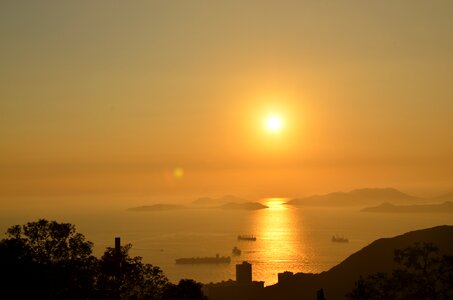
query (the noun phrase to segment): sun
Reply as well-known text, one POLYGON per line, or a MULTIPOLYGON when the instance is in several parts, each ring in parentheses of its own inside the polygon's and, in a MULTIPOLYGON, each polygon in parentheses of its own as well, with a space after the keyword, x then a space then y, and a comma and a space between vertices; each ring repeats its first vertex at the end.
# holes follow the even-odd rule
POLYGON ((269 115, 265 120, 265 127, 268 132, 273 133, 279 133, 283 128, 283 122, 282 118, 278 115, 269 115))

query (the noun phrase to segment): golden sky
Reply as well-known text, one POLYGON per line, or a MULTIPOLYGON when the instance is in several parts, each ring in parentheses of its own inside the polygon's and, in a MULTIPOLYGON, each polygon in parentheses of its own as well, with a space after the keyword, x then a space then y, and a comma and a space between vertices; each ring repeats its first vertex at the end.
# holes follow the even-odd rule
POLYGON ((96 1, 43 1, 0 1, 0 195, 71 193, 167 193, 273 195, 290 196, 368 186, 391 186, 421 193, 436 193, 453 189, 453 1, 96 1), (284 126, 276 135, 265 130, 262 119, 271 114, 280 114, 284 126))

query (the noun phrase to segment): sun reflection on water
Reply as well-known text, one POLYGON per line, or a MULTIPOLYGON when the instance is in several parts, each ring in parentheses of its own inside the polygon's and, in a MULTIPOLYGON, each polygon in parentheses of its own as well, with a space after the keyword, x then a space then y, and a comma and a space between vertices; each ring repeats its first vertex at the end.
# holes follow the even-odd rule
POLYGON ((296 214, 295 209, 285 204, 288 198, 267 198, 260 202, 269 207, 254 215, 253 222, 253 227, 257 236, 257 260, 254 266, 254 276, 255 280, 264 280, 266 285, 272 284, 277 281, 277 273, 287 271, 304 271, 304 266, 307 258, 305 249, 305 245, 300 218, 296 214))
POLYGON ((276 210, 287 209, 287 207, 284 203, 288 201, 288 199, 286 198, 268 198, 264 199, 264 205, 268 206, 269 209, 276 210))

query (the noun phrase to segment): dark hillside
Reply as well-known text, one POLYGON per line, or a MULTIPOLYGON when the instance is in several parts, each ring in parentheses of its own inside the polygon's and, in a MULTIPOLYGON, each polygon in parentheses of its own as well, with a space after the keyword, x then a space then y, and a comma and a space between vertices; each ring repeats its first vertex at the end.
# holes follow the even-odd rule
POLYGON ((349 257, 338 265, 327 271, 320 274, 295 274, 292 279, 285 284, 279 284, 266 288, 267 299, 315 299, 317 290, 323 288, 327 299, 331 300, 340 299, 345 299, 344 295, 351 291, 359 277, 377 272, 390 272, 397 266, 393 259, 395 249, 402 249, 412 245, 416 242, 427 242, 435 244, 443 254, 453 254, 453 226, 439 226, 432 228, 409 232, 402 235, 391 238, 383 238, 375 241, 349 257))

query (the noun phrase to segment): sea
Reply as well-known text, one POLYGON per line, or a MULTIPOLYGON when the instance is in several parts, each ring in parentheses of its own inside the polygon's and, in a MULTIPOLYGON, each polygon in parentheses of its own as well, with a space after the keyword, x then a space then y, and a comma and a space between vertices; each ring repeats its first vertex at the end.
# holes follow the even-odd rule
POLYGON ((114 247, 114 237, 120 237, 122 244, 133 244, 129 255, 142 257, 143 262, 158 266, 171 281, 176 283, 181 279, 189 278, 204 283, 217 282, 235 279, 235 265, 244 261, 252 264, 253 280, 264 281, 266 286, 277 283, 278 273, 285 271, 311 273, 319 273, 328 270, 341 262, 349 256, 379 238, 392 237, 410 231, 441 225, 453 225, 452 214, 437 213, 433 214, 414 213, 400 214, 366 213, 360 211, 361 207, 296 207, 284 204, 288 199, 282 197, 257 199, 269 208, 250 211, 238 210, 223 210, 216 208, 191 208, 179 210, 136 212, 129 211, 128 208, 140 204, 150 204, 140 198, 124 196, 107 197, 103 196, 82 196, 60 197, 0 197, 0 231, 5 232, 8 227, 17 224, 22 224, 42 218, 75 224, 77 231, 85 235, 88 240, 94 243, 94 254, 100 258, 106 247, 114 247), (231 264, 181 265, 175 263, 175 259, 186 257, 210 257, 217 256, 231 256, 231 264), (245 234, 256 236, 256 241, 238 240, 237 236, 245 234), (346 238, 350 241, 346 243, 331 242, 334 235, 346 238), (241 256, 232 256, 232 250, 235 246, 242 250, 241 256))

